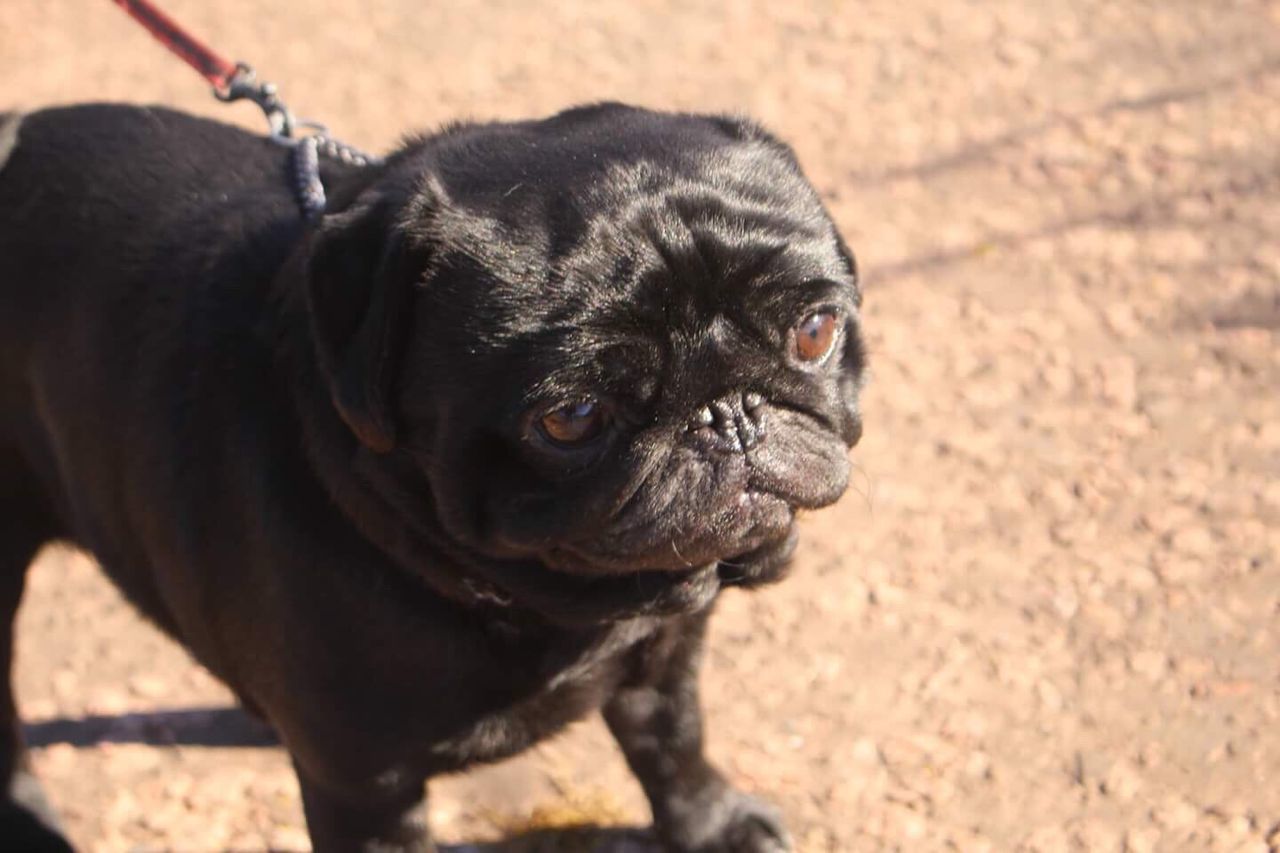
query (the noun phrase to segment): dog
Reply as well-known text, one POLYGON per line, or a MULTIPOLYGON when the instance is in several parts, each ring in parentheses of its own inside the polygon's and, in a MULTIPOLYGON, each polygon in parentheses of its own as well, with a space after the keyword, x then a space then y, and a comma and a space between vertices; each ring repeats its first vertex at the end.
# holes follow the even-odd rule
MULTIPOLYGON (((430 777, 513 755, 599 708, 651 803, 656 836, 669 851, 785 851, 788 835, 773 808, 736 790, 705 758, 696 678, 706 622, 721 589, 764 585, 784 576, 796 544, 796 512, 832 504, 846 488, 866 362, 855 260, 789 147, 750 120, 595 104, 534 121, 457 124, 408 140, 377 165, 322 164, 329 209, 310 223, 298 214, 284 146, 227 125, 160 108, 89 104, 4 117, 0 139, 0 611, 11 624, 31 557, 48 541, 63 540, 90 552, 138 610, 187 649, 277 731, 297 770, 308 829, 316 851, 431 850, 423 793, 430 777)), ((1 839, 22 839, 22 849, 68 850, 31 785, 9 681, 0 696, 1 839)))

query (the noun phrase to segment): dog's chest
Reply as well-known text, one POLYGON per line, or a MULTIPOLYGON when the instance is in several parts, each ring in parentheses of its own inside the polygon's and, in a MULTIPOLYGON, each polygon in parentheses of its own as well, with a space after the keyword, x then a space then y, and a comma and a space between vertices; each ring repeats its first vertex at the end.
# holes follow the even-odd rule
POLYGON ((523 654, 513 654, 507 662, 512 678, 523 679, 532 675, 533 688, 506 704, 480 716, 454 736, 436 743, 431 750, 436 759, 461 766, 472 762, 497 760, 519 752, 600 708, 629 674, 632 651, 652 637, 657 629, 657 620, 632 620, 611 627, 591 642, 553 641, 535 658, 523 654), (519 667, 527 668, 523 674, 515 670, 519 667))

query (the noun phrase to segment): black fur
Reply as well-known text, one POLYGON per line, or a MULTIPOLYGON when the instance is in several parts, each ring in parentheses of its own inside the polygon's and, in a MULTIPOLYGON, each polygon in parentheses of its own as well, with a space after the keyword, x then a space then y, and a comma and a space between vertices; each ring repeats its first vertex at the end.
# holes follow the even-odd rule
MULTIPOLYGON (((315 849, 430 848, 421 805, 427 777, 510 755, 600 707, 652 801, 658 834, 674 851, 782 850, 785 834, 769 809, 731 789, 703 758, 695 676, 705 622, 719 589, 780 578, 794 546, 794 512, 834 502, 847 485, 846 448, 857 441, 863 361, 853 260, 787 147, 749 122, 599 104, 534 122, 460 125, 409 141, 377 168, 324 167, 331 209, 314 230, 304 226, 288 189, 286 151, 259 136, 162 109, 87 105, 26 115, 0 178, 0 592, 11 620, 28 560, 43 542, 63 538, 91 551, 132 602, 275 725, 296 763, 315 849), (606 408, 613 420, 602 436, 582 449, 554 446, 533 425, 546 407, 583 398, 606 408), (789 355, 792 327, 819 307, 840 318, 833 357, 809 366, 789 355)), ((22 756, 8 683, 4 684, 0 771, 16 779, 22 756)), ((44 832, 16 803, 0 804, 0 831, 44 832)))

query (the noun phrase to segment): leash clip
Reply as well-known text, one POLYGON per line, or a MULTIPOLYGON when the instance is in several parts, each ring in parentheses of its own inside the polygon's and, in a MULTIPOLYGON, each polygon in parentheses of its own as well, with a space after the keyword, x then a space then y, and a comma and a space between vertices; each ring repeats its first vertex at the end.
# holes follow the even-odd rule
POLYGON ((119 5, 171 51, 213 84, 213 94, 220 101, 227 103, 249 99, 260 108, 268 121, 271 141, 290 149, 295 193, 304 216, 313 222, 323 215, 326 203, 325 191, 320 174, 320 156, 332 158, 347 166, 365 167, 382 161, 329 136, 327 128, 315 122, 297 120, 281 99, 276 86, 269 82, 259 82, 255 70, 245 62, 231 62, 202 43, 157 8, 151 0, 114 0, 119 5), (294 136, 297 130, 309 131, 304 135, 294 136))
POLYGON ((246 63, 237 61, 235 71, 226 82, 225 87, 214 86, 213 93, 218 100, 227 103, 243 100, 249 100, 255 103, 263 112, 269 124, 271 136, 278 139, 291 139, 298 122, 280 98, 275 84, 268 82, 258 82, 255 70, 246 63))
POLYGON ((323 216, 326 205, 326 194, 320 173, 320 159, 322 155, 350 166, 369 166, 380 161, 353 147, 332 138, 326 126, 317 122, 297 119, 280 98, 277 87, 269 82, 259 82, 253 67, 240 61, 223 86, 215 85, 212 92, 218 100, 227 103, 243 100, 251 100, 263 111, 270 128, 269 139, 291 150, 291 165, 295 195, 306 219, 313 222, 323 216))

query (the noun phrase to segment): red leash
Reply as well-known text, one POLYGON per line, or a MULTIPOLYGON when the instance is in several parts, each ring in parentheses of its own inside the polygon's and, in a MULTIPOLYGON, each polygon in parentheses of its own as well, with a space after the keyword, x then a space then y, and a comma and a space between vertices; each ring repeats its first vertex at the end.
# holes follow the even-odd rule
POLYGON ((326 195, 320 172, 320 156, 351 166, 375 165, 379 160, 331 137, 323 126, 312 122, 298 122, 279 97, 274 84, 257 81, 254 69, 242 62, 233 63, 217 53, 193 36, 148 0, 113 0, 171 51, 213 84, 213 94, 225 103, 245 99, 251 100, 261 108, 269 122, 272 140, 292 148, 291 160, 295 195, 306 218, 313 221, 324 214, 326 195), (293 135, 299 127, 311 132, 301 136, 293 135))
POLYGON ((275 86, 270 83, 259 83, 253 68, 242 62, 232 62, 219 54, 192 35, 149 0, 112 0, 173 53, 194 69, 213 85, 213 94, 225 103, 245 99, 252 100, 264 111, 271 128, 271 135, 276 138, 292 138, 295 127, 294 117, 279 98, 275 86))
POLYGON ((148 0, 113 0, 173 53, 183 60, 211 83, 218 92, 225 93, 229 91, 233 80, 240 70, 240 66, 224 58, 185 30, 175 21, 160 10, 148 0))

